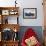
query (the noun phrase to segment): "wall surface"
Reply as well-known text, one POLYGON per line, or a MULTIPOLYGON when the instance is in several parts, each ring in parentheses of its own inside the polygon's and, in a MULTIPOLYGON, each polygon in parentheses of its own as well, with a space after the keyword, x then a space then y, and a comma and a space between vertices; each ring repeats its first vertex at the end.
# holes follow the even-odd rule
MULTIPOLYGON (((43 11, 42 0, 17 0, 17 4, 18 2, 17 6, 19 6, 19 16, 20 14, 19 19, 19 24, 22 26, 43 26, 44 22, 43 24, 43 11), (37 8, 37 19, 23 19, 23 8, 37 8)), ((15 5, 14 1, 16 0, 9 0, 10 1, 6 0, 0 0, 0 6, 2 7, 6 6, 5 7, 15 6, 15 5)))
POLYGON ((21 2, 23 1, 19 2, 21 3, 20 12, 20 21, 21 19, 20 23, 21 25, 26 26, 42 26, 43 24, 43 12, 42 8, 43 8, 42 4, 42 0, 27 0, 29 1, 26 0, 25 1, 21 2), (22 19, 23 17, 23 8, 37 8, 37 19, 22 19), (22 10, 21 11, 21 9, 22 9, 22 10))

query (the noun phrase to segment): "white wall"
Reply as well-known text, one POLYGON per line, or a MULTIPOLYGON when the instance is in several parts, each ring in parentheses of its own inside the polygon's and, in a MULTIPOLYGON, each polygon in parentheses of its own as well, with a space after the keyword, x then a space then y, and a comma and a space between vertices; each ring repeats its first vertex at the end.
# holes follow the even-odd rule
MULTIPOLYGON (((43 26, 43 19, 44 15, 43 17, 43 11, 42 0, 17 0, 18 5, 16 6, 19 6, 19 16, 20 14, 19 19, 19 24, 22 26, 43 26), (37 8, 37 19, 23 19, 23 8, 37 8)), ((0 6, 4 7, 5 6, 15 6, 15 5, 14 1, 16 0, 0 0, 0 6)))

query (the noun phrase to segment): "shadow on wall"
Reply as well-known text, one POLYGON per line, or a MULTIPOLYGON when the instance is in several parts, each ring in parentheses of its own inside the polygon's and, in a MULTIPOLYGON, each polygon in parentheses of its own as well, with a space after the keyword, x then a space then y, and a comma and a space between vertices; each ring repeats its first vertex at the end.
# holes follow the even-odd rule
POLYGON ((21 26, 20 29, 19 33, 19 37, 20 43, 22 39, 25 32, 28 28, 32 28, 36 33, 40 42, 43 43, 43 31, 41 26, 21 26))

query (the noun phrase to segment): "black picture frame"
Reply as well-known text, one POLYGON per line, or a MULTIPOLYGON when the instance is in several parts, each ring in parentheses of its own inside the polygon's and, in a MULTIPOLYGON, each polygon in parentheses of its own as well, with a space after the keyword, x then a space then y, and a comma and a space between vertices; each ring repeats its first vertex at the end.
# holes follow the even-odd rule
POLYGON ((36 19, 37 17, 37 8, 23 8, 23 18, 26 19, 36 19))

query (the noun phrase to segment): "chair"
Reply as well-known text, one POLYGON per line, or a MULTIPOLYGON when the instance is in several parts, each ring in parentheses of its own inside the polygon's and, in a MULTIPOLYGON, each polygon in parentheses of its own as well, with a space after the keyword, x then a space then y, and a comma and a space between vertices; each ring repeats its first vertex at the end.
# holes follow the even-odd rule
MULTIPOLYGON (((27 44, 30 42, 27 42, 31 40, 30 37, 31 39, 33 35, 34 38, 36 38, 37 42, 38 43, 33 46, 41 46, 41 45, 38 39, 37 40, 37 35, 32 28, 28 28, 24 35, 22 39, 21 46, 27 46, 28 45, 29 46, 31 45, 31 41, 30 44, 30 45, 27 44), (25 41, 26 39, 26 43, 25 41), (28 40, 27 41, 27 39, 28 39, 28 40), (30 40, 29 40, 29 39, 30 39, 30 40)), ((33 42, 34 41, 32 41, 32 42, 33 42)))

